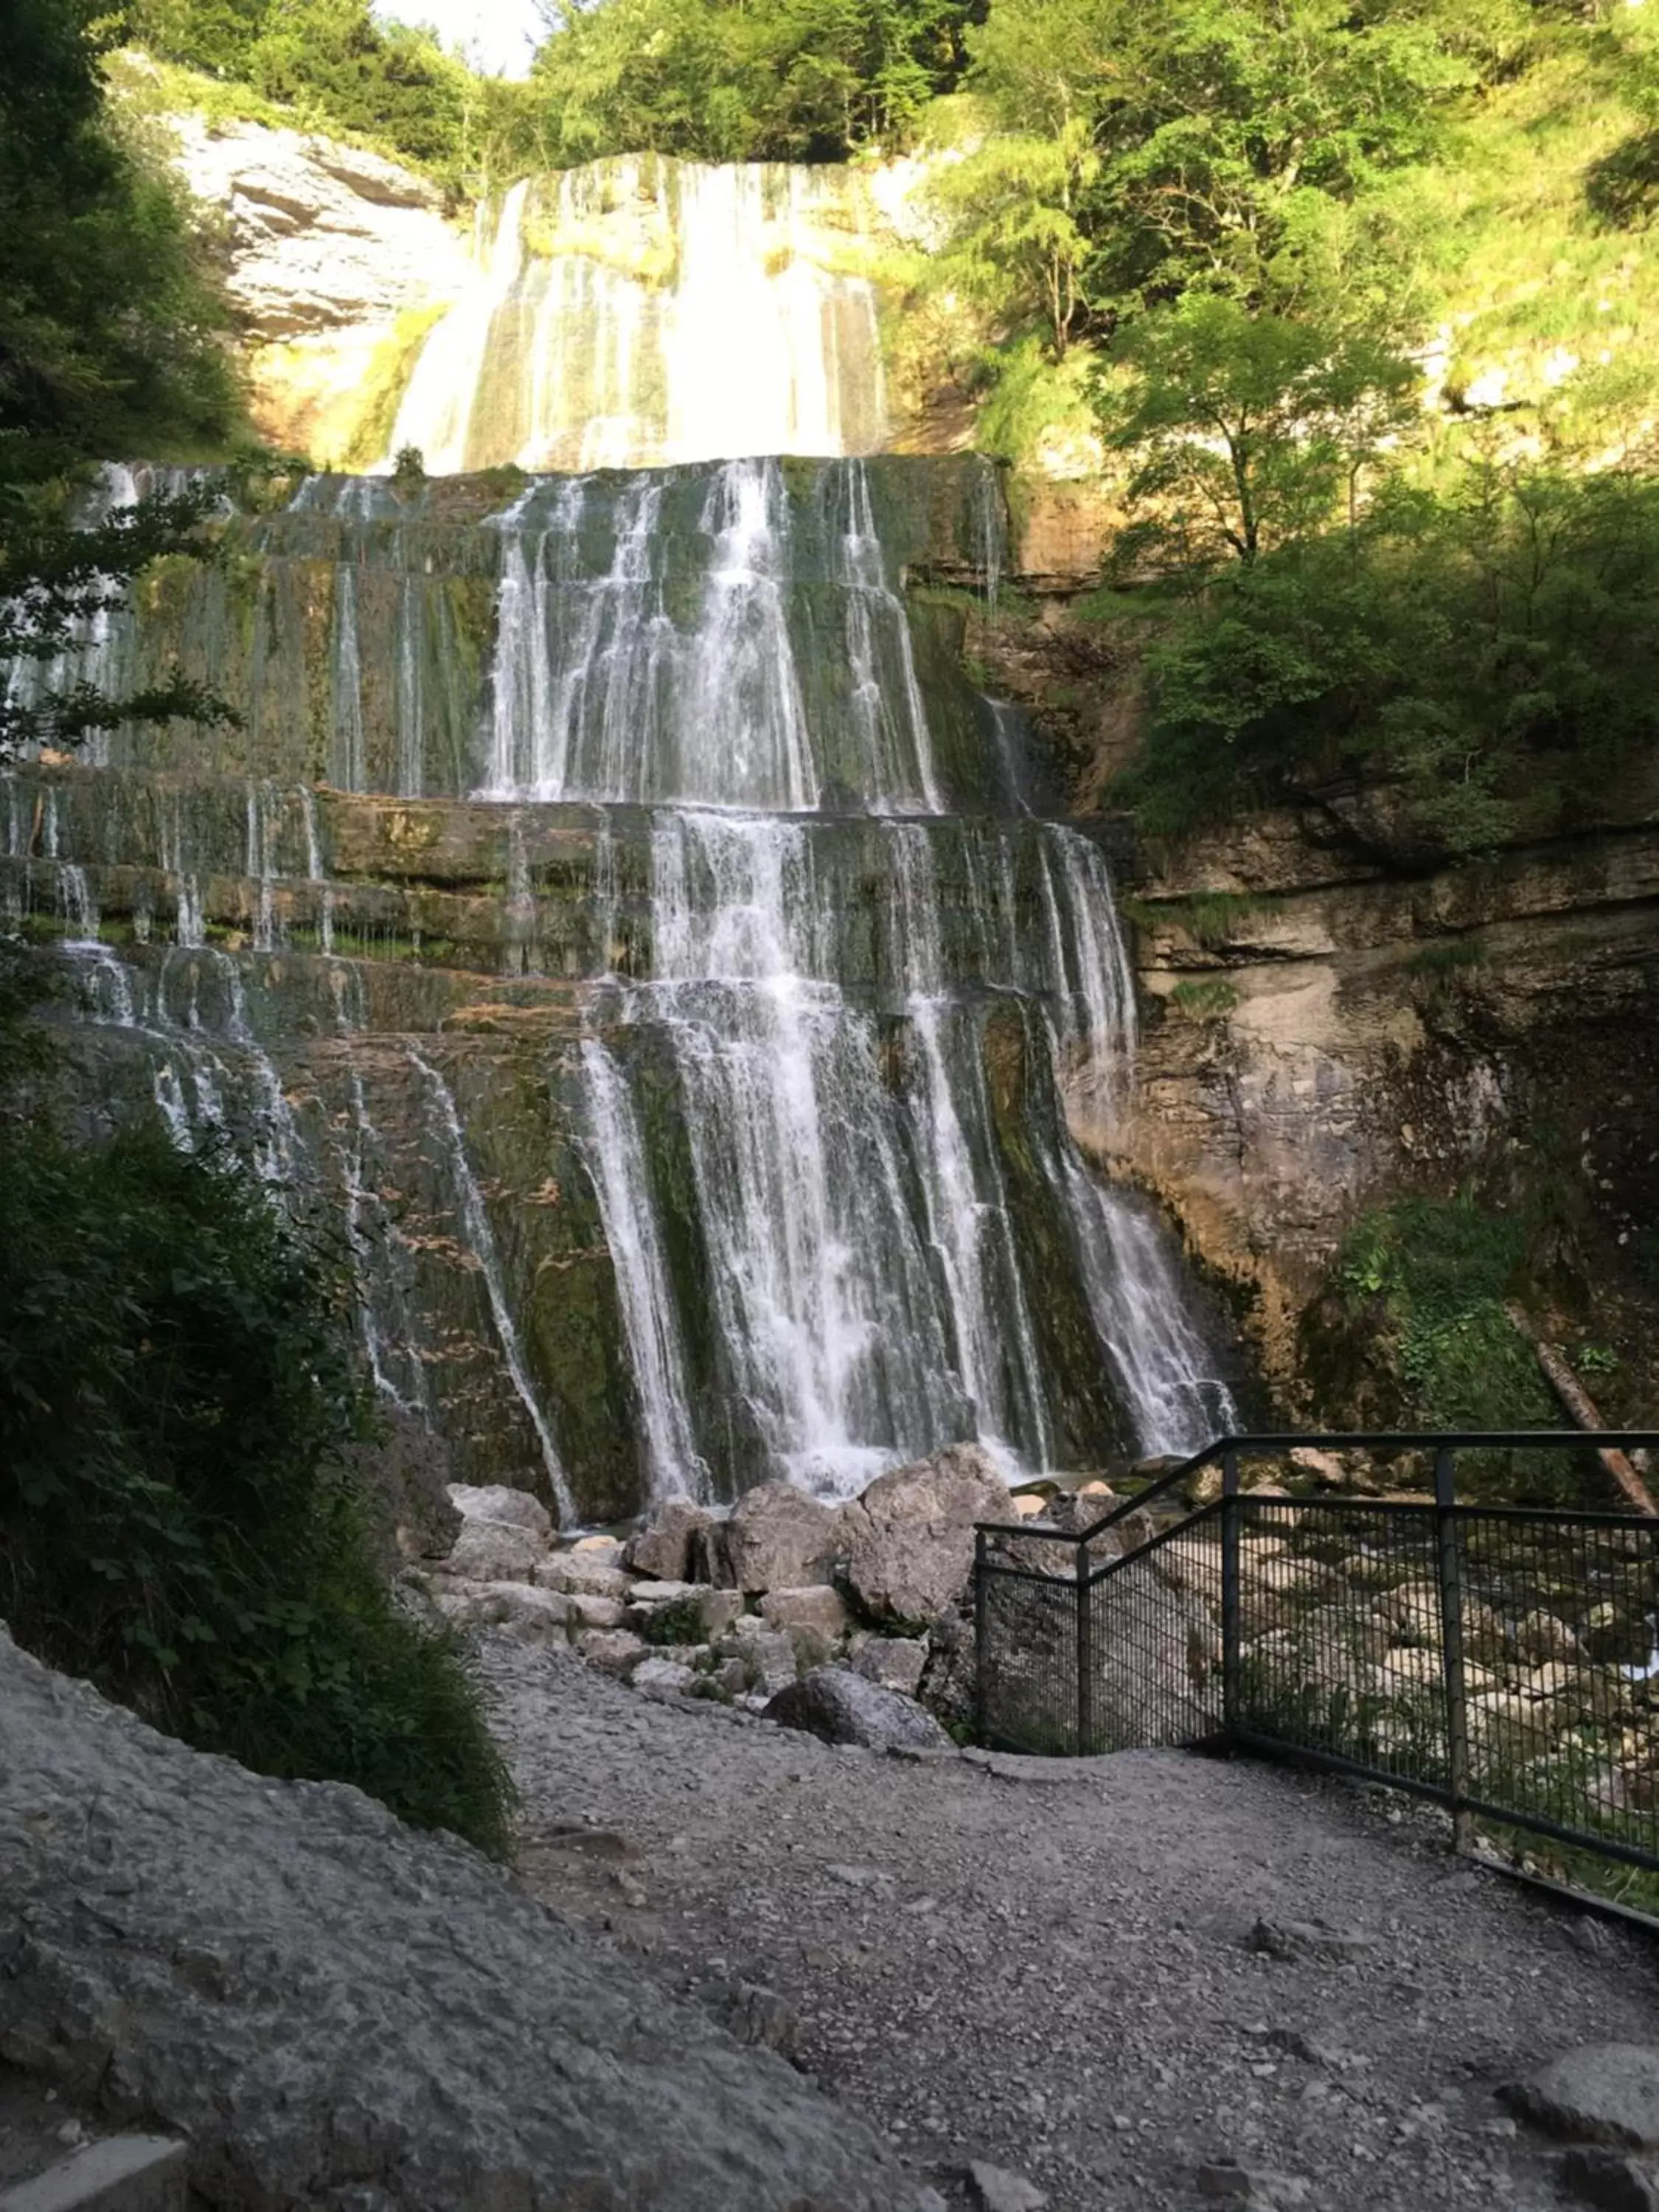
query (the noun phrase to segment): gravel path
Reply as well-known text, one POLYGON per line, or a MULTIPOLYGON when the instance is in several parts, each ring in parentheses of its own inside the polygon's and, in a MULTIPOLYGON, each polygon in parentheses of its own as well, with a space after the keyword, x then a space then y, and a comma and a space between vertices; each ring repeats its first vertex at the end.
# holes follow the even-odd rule
POLYGON ((1559 2204, 1550 2152, 1503 2118, 1493 2087, 1544 2057, 1583 2041, 1655 2038, 1657 1954, 1642 1936, 1561 1910, 1446 1855, 1438 1816, 1307 1777, 1167 1753, 1066 1763, 956 1756, 919 1762, 839 1750, 714 1706, 653 1701, 562 1656, 491 1638, 480 1655, 524 1795, 529 1884, 680 1987, 744 1982, 776 1994, 747 2007, 773 2036, 794 2031, 796 2063, 824 2089, 875 2122, 953 2203, 969 2159, 1028 2174, 1056 2212, 1190 2212, 1205 2163, 1232 2160, 1292 2178, 1281 2199, 1326 2212, 1527 2212, 1559 2204), (1252 1946, 1258 1920, 1339 1931, 1321 1950, 1292 1936, 1282 1958, 1252 1946))

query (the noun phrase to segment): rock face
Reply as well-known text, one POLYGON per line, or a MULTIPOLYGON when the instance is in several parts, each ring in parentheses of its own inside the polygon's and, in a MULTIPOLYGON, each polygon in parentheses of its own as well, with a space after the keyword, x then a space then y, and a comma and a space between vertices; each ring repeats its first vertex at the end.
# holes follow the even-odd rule
POLYGON ((816 1668, 773 1697, 765 1709, 765 1717, 784 1726, 808 1732, 828 1742, 878 1750, 895 1748, 950 1749, 951 1740, 921 1705, 847 1668, 826 1666, 816 1668))
POLYGON ((0 2057, 132 2125, 182 2130, 190 2136, 191 2201, 231 2212, 280 2205, 356 2212, 779 2212, 807 2203, 827 2212, 883 2212, 915 2204, 918 2191, 866 2124, 809 2092, 791 2068, 667 2001, 620 1956, 590 1947, 504 1873, 457 1841, 411 1832, 356 1790, 336 1785, 272 1784, 176 1744, 21 1654, 0 1631, 0 1956, 5 1960, 0 2057))
POLYGON ((227 290, 247 327, 253 416, 262 434, 278 447, 339 459, 356 447, 373 387, 393 370, 399 324, 415 318, 416 332, 465 284, 471 266, 463 231, 447 220, 436 186, 392 161, 331 140, 252 122, 216 121, 190 112, 173 118, 175 164, 191 195, 221 216, 228 249, 227 290))
POLYGON ((847 1583, 858 1607, 872 1621, 900 1627, 924 1627, 960 1597, 972 1571, 975 1521, 1007 1517, 1006 1488, 980 1446, 952 1445, 914 1465, 878 1478, 844 1514, 847 1583))

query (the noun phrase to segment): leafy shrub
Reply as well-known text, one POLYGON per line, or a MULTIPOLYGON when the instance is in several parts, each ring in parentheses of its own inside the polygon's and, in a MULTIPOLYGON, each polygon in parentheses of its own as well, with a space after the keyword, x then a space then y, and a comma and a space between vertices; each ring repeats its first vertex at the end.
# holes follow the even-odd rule
POLYGON ((449 1827, 489 1849, 505 1846, 511 1789, 451 1641, 406 1615, 374 1565, 365 1507, 340 1456, 367 1430, 368 1414, 342 1310, 343 1281, 325 1246, 283 1219, 258 1182, 232 1158, 181 1155, 158 1126, 134 1126, 94 1146, 68 1144, 33 1115, 0 1127, 0 1612, 21 1643, 49 1662, 86 1678, 157 1726, 271 1775, 351 1781, 417 1826, 449 1827))

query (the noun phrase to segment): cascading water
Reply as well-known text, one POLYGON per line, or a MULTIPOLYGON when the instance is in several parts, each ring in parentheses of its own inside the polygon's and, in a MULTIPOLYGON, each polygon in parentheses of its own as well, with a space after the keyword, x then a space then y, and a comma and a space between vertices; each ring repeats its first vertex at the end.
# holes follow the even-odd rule
MULTIPOLYGON (((886 564, 865 469, 856 461, 822 472, 816 509, 799 523, 776 462, 736 461, 710 473, 696 528, 703 558, 692 591, 684 541, 663 532, 661 477, 533 486, 495 521, 503 537, 487 797, 649 806, 649 973, 619 983, 606 1022, 648 1034, 671 1066, 716 1338, 726 1449, 746 1432, 750 1463, 823 1491, 850 1492, 881 1467, 957 1437, 979 1436, 1011 1467, 1054 1464, 1056 1424, 1032 1308, 1043 1293, 1017 1220, 986 1075, 985 1012, 995 993, 1042 1008, 1053 1068, 1096 1115, 1121 1085, 1133 1039, 1133 988, 1100 854, 1059 825, 948 820, 906 614, 886 564), (844 885, 819 867, 829 811, 871 823, 884 945, 866 989, 857 989, 844 885), (802 586, 811 591, 815 713, 793 643, 802 586), (957 939, 946 943, 940 851, 965 881, 957 939)), ((1055 1116, 1029 1137, 1071 1237, 1087 1311, 1129 1416, 1127 1444, 1164 1449, 1201 1440, 1224 1398, 1149 1220, 1097 1188, 1055 1116)), ((653 1480, 660 1490, 693 1485, 708 1457, 684 1383, 683 1327, 626 1071, 650 1056, 588 1042, 590 1138, 641 1402, 653 1480)))
POLYGON ((643 1493, 724 1496, 768 1473, 836 1495, 948 1440, 979 1437, 1008 1469, 1079 1466, 1205 1440, 1230 1411, 1166 1236, 1151 1210, 1087 1168, 1066 1121, 1103 1128, 1122 1108, 1133 1042, 1134 999, 1102 850, 1044 812, 1019 718, 967 690, 953 642, 906 591, 903 567, 947 532, 947 566, 1001 562, 995 483, 975 464, 735 459, 714 466, 531 479, 503 506, 478 483, 411 490, 385 480, 310 480, 287 510, 233 526, 260 556, 253 619, 229 621, 220 580, 205 576, 170 632, 141 610, 117 627, 137 670, 163 665, 177 635, 206 648, 198 672, 250 702, 246 738, 216 740, 209 767, 168 737, 117 732, 100 773, 40 769, 0 780, 0 896, 8 914, 58 936, 78 975, 102 1078, 153 1103, 183 1146, 230 1133, 270 1183, 331 1198, 358 1273, 364 1355, 387 1400, 441 1431, 469 1479, 533 1478, 566 1517, 627 1510, 643 1493))
POLYGON ((866 215, 854 174, 763 164, 716 167, 644 156, 618 159, 514 185, 498 204, 478 210, 473 287, 431 330, 416 360, 392 432, 391 453, 414 447, 434 475, 514 463, 531 470, 651 467, 764 453, 820 456, 874 452, 885 441, 886 426, 875 294, 866 276, 840 266, 866 215))

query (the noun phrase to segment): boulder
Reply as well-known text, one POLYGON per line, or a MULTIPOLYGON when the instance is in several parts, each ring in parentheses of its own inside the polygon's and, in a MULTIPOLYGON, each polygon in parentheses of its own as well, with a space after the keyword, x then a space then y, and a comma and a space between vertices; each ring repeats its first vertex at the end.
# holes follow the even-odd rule
POLYGON ((532 1581, 547 1553, 544 1540, 525 1528, 500 1522, 471 1519, 464 1521, 460 1534, 447 1559, 441 1564, 443 1574, 476 1582, 532 1581))
POLYGON ((842 1521, 836 1510, 786 1482, 765 1482, 745 1492, 720 1528, 714 1551, 715 1578, 723 1585, 751 1594, 827 1581, 841 1547, 842 1521))
POLYGON ((846 1605, 836 1590, 828 1584, 817 1584, 794 1589, 786 1588, 769 1591, 760 1601, 759 1612, 769 1626, 787 1631, 809 1630, 831 1643, 844 1634, 849 1623, 846 1605))
POLYGON ((536 1568, 534 1579, 539 1587, 621 1601, 627 1599, 632 1586, 632 1578, 620 1569, 596 1563, 571 1552, 561 1552, 541 1562, 536 1568))
POLYGON ((950 1748, 950 1740, 938 1723, 918 1704, 846 1668, 826 1666, 814 1669, 774 1696, 765 1709, 765 1717, 784 1726, 815 1735, 827 1742, 879 1750, 892 1748, 950 1748))
POLYGON ((7 2061, 75 2107, 96 2100, 119 2126, 184 2134, 193 2197, 203 2203, 447 2212, 582 2203, 644 2212, 768 2212, 810 2202, 817 2212, 915 2212, 921 2186, 857 2112, 829 2103, 771 2051, 741 2045, 702 2009, 676 2002, 624 1954, 546 1909, 514 1876, 452 1837, 412 1831, 354 1788, 274 1780, 185 1747, 25 1656, 0 1632, 0 1926, 8 1931, 3 2007, 7 2061))
POLYGON ((624 1626, 627 1609, 617 1599, 580 1592, 566 1594, 573 1620, 583 1629, 615 1630, 624 1626))
POLYGON ((740 1626, 734 1633, 722 1639, 716 1648, 721 1656, 733 1657, 742 1662, 750 1681, 769 1695, 794 1682, 799 1671, 794 1642, 787 1633, 766 1627, 757 1621, 740 1626))
POLYGON ((1635 2149, 1659 2148, 1659 2047, 1615 2043, 1585 2045, 1559 2057, 1501 2093, 1512 2110, 1550 2132, 1572 2140, 1613 2144, 1635 2149))
POLYGON ((447 1486, 450 1501, 465 1522, 479 1521, 510 1525, 528 1531, 548 1543, 553 1534, 552 1518, 544 1506, 528 1492, 505 1485, 479 1486, 452 1484, 447 1486))
POLYGON ((860 1610, 874 1623, 921 1629, 959 1600, 970 1578, 975 1551, 974 1524, 978 1520, 1007 1520, 1009 1493, 986 1453, 976 1444, 950 1445, 921 1462, 878 1477, 845 1512, 846 1582, 860 1610))
POLYGON ((685 1499, 671 1499, 654 1509, 647 1522, 629 1539, 623 1553, 628 1565, 640 1574, 658 1579, 680 1581, 696 1578, 696 1538, 713 1526, 713 1516, 685 1499))
POLYGON ((860 1648, 851 1662, 856 1673, 886 1687, 914 1697, 919 1690, 928 1655, 928 1645, 924 1639, 870 1637, 860 1648))
POLYGON ((585 1662, 601 1672, 623 1680, 646 1655, 648 1648, 641 1638, 626 1630, 593 1631, 580 1632, 576 1639, 577 1649, 585 1662))
POLYGON ((744 1594, 737 1590, 717 1589, 705 1587, 698 1592, 696 1609, 705 1632, 712 1638, 720 1636, 743 1617, 744 1611, 744 1594))
POLYGON ((526 1583, 509 1582, 455 1583, 435 1592, 435 1601, 444 1615, 455 1627, 496 1627, 522 1641, 538 1644, 563 1644, 567 1639, 574 1601, 562 1594, 539 1589, 526 1583))
POLYGON ((697 1678, 692 1668, 665 1657, 653 1656, 642 1661, 633 1669, 630 1680, 635 1689, 661 1696, 679 1695, 690 1689, 697 1678))

